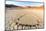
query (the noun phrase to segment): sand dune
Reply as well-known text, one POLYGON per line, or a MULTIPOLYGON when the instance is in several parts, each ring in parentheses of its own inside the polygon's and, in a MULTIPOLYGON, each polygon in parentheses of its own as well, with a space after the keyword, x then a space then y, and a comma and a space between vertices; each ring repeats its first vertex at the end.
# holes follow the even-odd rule
MULTIPOLYGON (((12 8, 6 8, 6 26, 8 26, 8 24, 12 23, 11 26, 13 23, 16 23, 16 21, 18 21, 17 19, 22 16, 24 17, 20 18, 19 23, 21 23, 21 24, 29 24, 29 25, 37 24, 37 23, 41 25, 39 28, 41 27, 41 28, 43 28, 43 11, 45 11, 43 10, 43 7, 21 8, 21 7, 12 7, 12 8), (23 15, 24 15, 24 16, 23 15), (39 21, 39 22, 38 22, 39 21), (8 23, 9 22, 9 23, 8 23)), ((14 24, 13 27, 14 27, 14 24)))

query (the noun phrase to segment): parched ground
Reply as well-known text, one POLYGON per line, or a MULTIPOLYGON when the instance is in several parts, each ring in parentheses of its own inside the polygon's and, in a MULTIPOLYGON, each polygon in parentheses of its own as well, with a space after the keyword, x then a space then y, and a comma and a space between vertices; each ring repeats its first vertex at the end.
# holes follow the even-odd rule
POLYGON ((26 27, 26 23, 28 28, 29 26, 30 30, 31 29, 34 29, 39 28, 39 29, 44 27, 43 23, 44 25, 43 16, 43 10, 44 12, 43 7, 35 7, 27 8, 17 7, 13 7, 11 8, 6 8, 6 30, 10 30, 17 29, 17 28, 16 22, 18 22, 18 26, 20 23, 22 25, 23 23, 24 27, 24 28, 21 27, 21 25, 18 29, 29 29, 27 28, 26 27), (33 25, 34 25, 34 27, 32 26, 30 29, 29 25, 30 26, 33 25), (39 24, 39 26, 38 26, 35 24, 39 24), (19 19, 18 20, 18 18, 19 18, 19 19), (25 24, 25 25, 24 26, 24 24, 25 24))

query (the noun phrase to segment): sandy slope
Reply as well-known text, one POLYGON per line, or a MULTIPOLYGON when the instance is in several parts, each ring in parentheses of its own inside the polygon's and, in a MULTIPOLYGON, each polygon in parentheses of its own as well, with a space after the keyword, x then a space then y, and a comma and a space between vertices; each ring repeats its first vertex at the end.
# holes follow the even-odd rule
POLYGON ((16 23, 16 21, 18 21, 17 18, 19 18, 20 16, 24 15, 22 18, 20 18, 19 23, 21 23, 21 24, 29 24, 30 25, 39 23, 41 26, 40 27, 42 28, 43 27, 43 12, 44 10, 43 10, 43 7, 40 7, 40 8, 20 8, 18 7, 15 9, 15 7, 14 8, 6 8, 6 26, 9 26, 9 24, 11 24, 11 26, 14 26, 16 24, 12 25, 13 23, 16 23), (8 22, 10 22, 8 23, 8 22), (12 23, 12 24, 11 23, 12 23))

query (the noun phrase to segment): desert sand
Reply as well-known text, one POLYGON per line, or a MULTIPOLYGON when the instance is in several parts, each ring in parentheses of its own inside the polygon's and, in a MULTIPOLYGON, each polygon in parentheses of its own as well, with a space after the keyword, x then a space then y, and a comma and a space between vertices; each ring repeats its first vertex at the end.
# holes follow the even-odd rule
POLYGON ((21 24, 29 24, 29 25, 40 24, 41 26, 39 28, 43 28, 43 12, 44 12, 44 7, 30 7, 29 9, 28 7, 22 8, 22 7, 12 7, 12 8, 6 8, 6 27, 9 26, 11 24, 11 26, 10 27, 14 27, 16 22, 21 23, 21 24), (20 18, 20 20, 18 21, 18 18, 20 18), (24 16, 23 16, 24 15, 24 16), (21 16, 22 16, 22 17, 21 16), (21 17, 21 18, 20 17, 21 17), (12 24, 11 23, 12 23, 12 24))

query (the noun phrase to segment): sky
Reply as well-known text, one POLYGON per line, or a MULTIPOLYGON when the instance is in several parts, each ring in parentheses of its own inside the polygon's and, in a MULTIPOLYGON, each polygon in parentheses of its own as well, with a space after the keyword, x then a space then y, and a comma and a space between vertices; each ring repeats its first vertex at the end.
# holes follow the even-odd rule
POLYGON ((6 5, 7 4, 11 5, 9 4, 20 6, 34 6, 43 5, 43 1, 42 3, 38 3, 34 2, 34 3, 30 1, 31 2, 26 1, 28 2, 17 2, 14 0, 9 0, 11 1, 6 1, 6 5))
POLYGON ((39 2, 43 2, 43 0, 15 0, 18 1, 32 1, 39 2))
POLYGON ((43 0, 8 0, 11 1, 32 1, 39 2, 43 2, 43 0))
POLYGON ((44 3, 39 3, 27 2, 16 2, 16 5, 21 6, 33 6, 42 5, 44 3))

